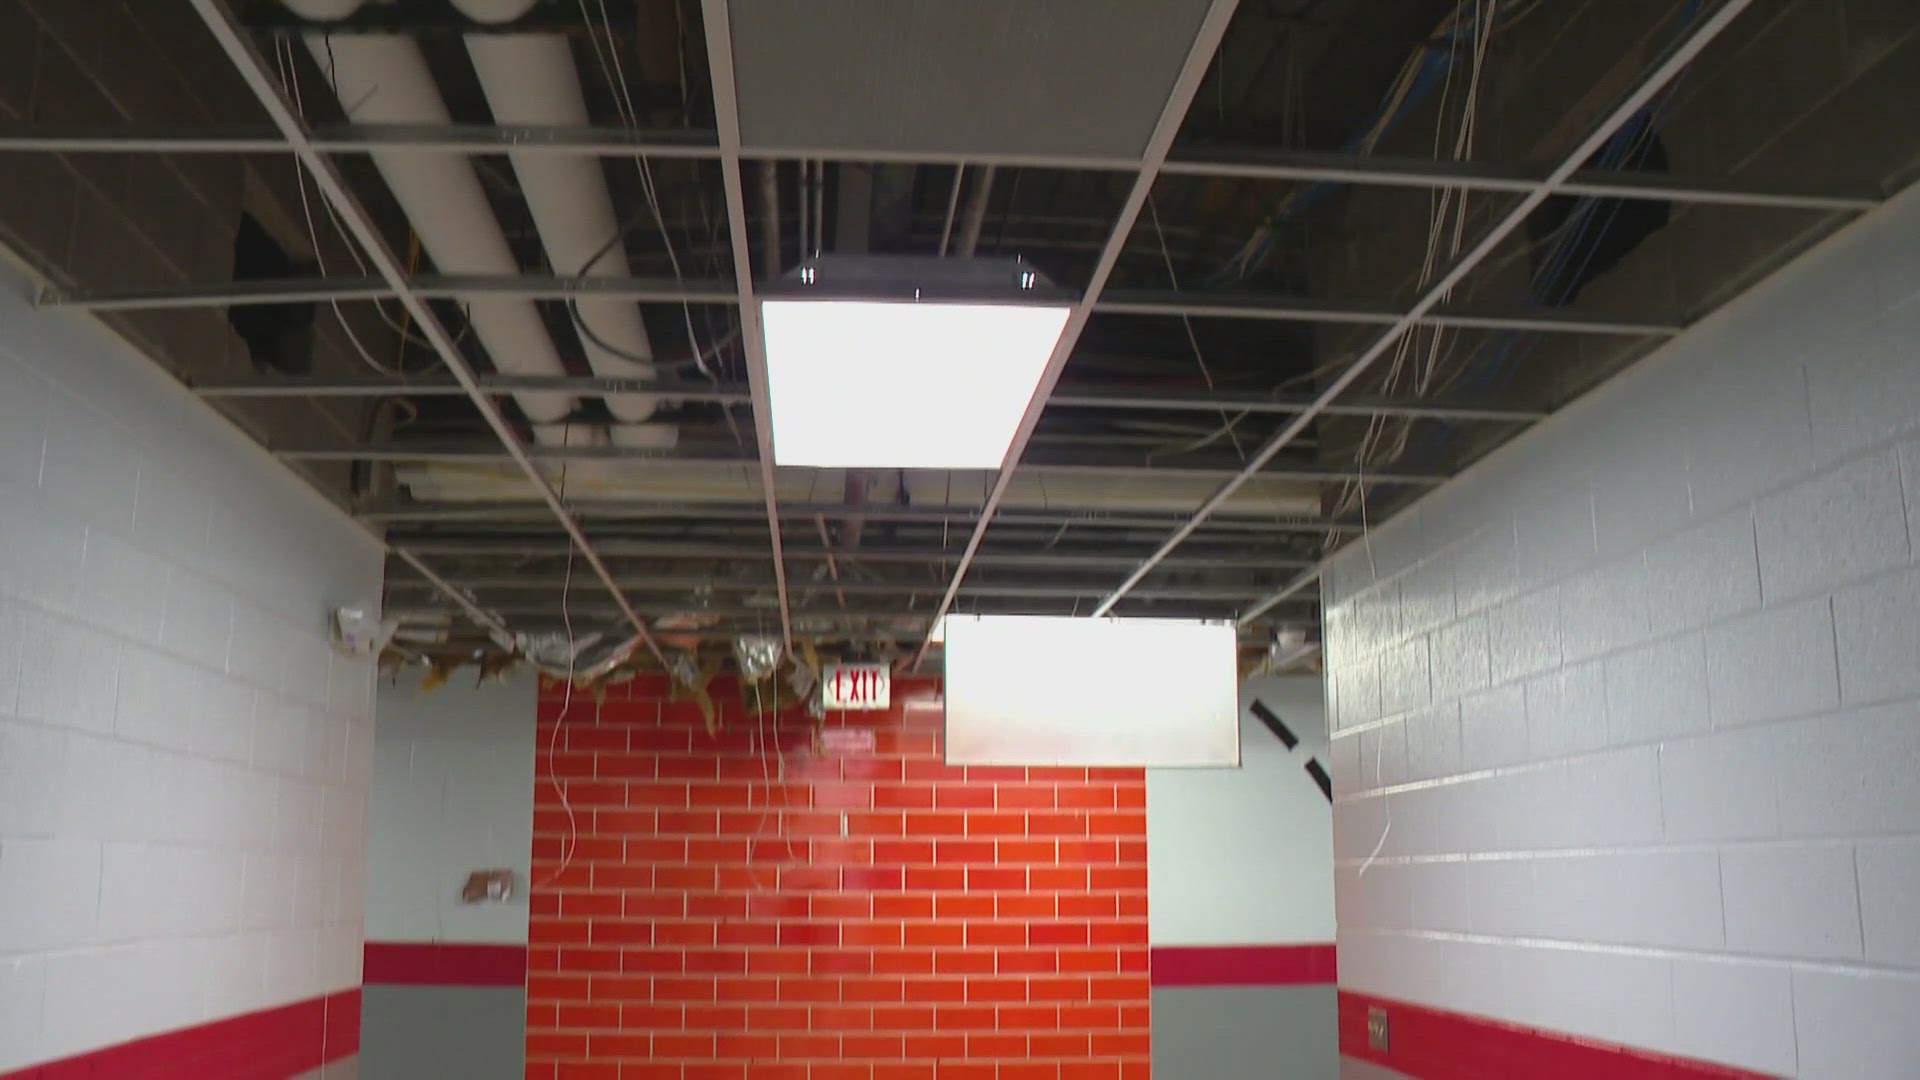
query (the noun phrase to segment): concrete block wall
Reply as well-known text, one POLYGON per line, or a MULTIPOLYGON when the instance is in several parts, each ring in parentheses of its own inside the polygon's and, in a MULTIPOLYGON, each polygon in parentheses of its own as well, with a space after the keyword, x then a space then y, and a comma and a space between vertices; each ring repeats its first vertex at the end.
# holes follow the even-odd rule
POLYGON ((418 670, 383 679, 377 689, 371 823, 367 865, 367 985, 363 995, 361 1080, 456 1075, 472 1080, 517 1080, 525 1073, 525 979, 533 808, 536 682, 531 673, 476 687, 469 670, 433 691, 420 691, 418 670), (505 903, 465 904, 459 895, 471 871, 510 868, 519 891, 505 903))
POLYGON ((1920 871, 1920 375, 1920 194, 1909 190, 1344 553, 1326 574, 1340 976, 1345 990, 1770 1073, 1861 1078, 1920 1074, 1920 949, 1913 930, 1920 871))
POLYGON ((1335 931, 1330 803, 1306 766, 1312 760, 1324 767, 1330 754, 1320 676, 1250 679, 1241 686, 1241 765, 1232 769, 1147 769, 1148 913, 1152 958, 1153 1066, 1163 1076, 1245 1080, 1282 1075, 1304 1079, 1337 1075, 1333 970, 1326 962, 1335 931), (1284 727, 1292 747, 1256 716, 1256 701, 1284 727))
POLYGON ((419 691, 417 671, 382 680, 376 694, 377 727, 372 790, 372 825, 368 849, 367 938, 375 942, 526 943, 528 910, 527 890, 532 838, 535 681, 530 673, 476 688, 470 672, 456 674, 448 685, 429 691, 419 691), (520 891, 507 903, 464 904, 459 890, 471 871, 495 868, 512 869, 520 891))
MULTIPOLYGON (((331 605, 379 597, 383 551, 150 363, 92 322, 31 308, 26 279, 10 268, 0 275, 0 1072, 356 988, 359 984, 367 788, 372 761, 372 667, 334 653, 326 635, 331 605)), ((324 1011, 306 1010, 299 1023, 325 1023, 324 1011)))

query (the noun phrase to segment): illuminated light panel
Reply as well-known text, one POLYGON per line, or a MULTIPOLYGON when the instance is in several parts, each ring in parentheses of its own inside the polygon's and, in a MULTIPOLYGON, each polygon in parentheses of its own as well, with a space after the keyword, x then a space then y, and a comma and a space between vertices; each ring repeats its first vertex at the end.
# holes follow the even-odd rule
POLYGON ((995 469, 1000 466, 1068 319, 1068 306, 856 300, 768 300, 762 303, 775 463, 779 465, 833 468, 995 469))
POLYGON ((946 760, 952 764, 1051 766, 1236 766, 1239 762, 1239 719, 1236 628, 1229 622, 1171 619, 964 615, 945 617, 946 760))

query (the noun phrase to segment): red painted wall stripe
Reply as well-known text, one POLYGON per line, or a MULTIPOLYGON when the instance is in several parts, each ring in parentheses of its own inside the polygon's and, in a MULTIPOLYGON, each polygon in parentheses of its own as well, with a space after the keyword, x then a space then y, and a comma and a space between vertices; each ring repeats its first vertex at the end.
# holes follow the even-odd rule
POLYGON ((525 945, 445 942, 369 942, 365 945, 363 983, 370 985, 423 985, 477 987, 514 987, 526 985, 527 951, 525 945))
POLYGON ((358 987, 295 1003, 151 1036, 0 1075, 0 1080, 201 1080, 212 1076, 228 1080, 283 1080, 359 1051, 361 1005, 358 987))
POLYGON ((1465 1080, 1486 1077, 1550 1076, 1562 1080, 1763 1080, 1766 1074, 1595 1040, 1341 990, 1339 994, 1339 1042, 1342 1053, 1429 1080, 1465 1080), (1371 1006, 1385 1007, 1389 1017, 1389 1050, 1370 1050, 1367 1032, 1367 1013, 1371 1006))
POLYGON ((1335 946, 1330 942, 1286 945, 1154 946, 1150 952, 1150 976, 1153 987, 1216 987, 1231 986, 1330 985, 1336 982, 1335 946))

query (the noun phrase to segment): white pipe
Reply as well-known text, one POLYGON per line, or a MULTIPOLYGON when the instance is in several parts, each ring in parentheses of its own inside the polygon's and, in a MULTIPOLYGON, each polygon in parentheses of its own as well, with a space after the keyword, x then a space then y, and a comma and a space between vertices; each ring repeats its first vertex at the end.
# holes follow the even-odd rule
POLYGON ((510 22, 523 16, 532 9, 537 0, 453 0, 454 6, 476 22, 494 24, 510 22))
MULTIPOLYGON (((631 275, 602 168, 596 157, 508 151, 523 193, 556 275, 621 278, 631 275)), ((496 122, 504 125, 584 127, 590 123, 570 45, 561 34, 467 34, 468 51, 496 122)), ((605 377, 653 379, 652 347, 638 307, 628 299, 582 297, 575 302, 584 350, 595 373, 605 377)), ((608 407, 622 421, 631 424, 647 420, 658 408, 658 399, 637 394, 608 398, 608 407)), ((522 0, 488 3, 477 0, 454 0, 457 7, 476 19, 517 17, 511 6, 525 7, 522 0)))
POLYGON ((355 13, 362 4, 364 0, 284 0, 285 6, 305 20, 327 22, 341 20, 355 13))
MULTIPOLYGON (((514 275, 521 272, 470 163, 463 156, 404 150, 377 150, 370 155, 438 271, 445 274, 514 275)), ((446 125, 452 122, 418 47, 409 39, 393 35, 308 33, 306 42, 353 123, 446 125)), ((561 375, 565 370, 534 304, 527 300, 489 299, 472 301, 467 318, 498 371, 520 375, 561 375)), ((573 410, 575 403, 569 395, 548 392, 515 394, 515 399, 535 426, 541 442, 557 442, 562 434, 551 427, 573 410)))

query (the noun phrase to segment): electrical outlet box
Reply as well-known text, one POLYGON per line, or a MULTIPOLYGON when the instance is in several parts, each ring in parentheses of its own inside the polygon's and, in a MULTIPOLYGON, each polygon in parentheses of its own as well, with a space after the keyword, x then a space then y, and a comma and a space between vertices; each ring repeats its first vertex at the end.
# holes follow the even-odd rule
POLYGON ((1367 1016, 1367 1033, 1369 1049, 1386 1053, 1390 1048, 1389 1021, 1386 1008, 1378 1006, 1369 1006, 1367 1016))

